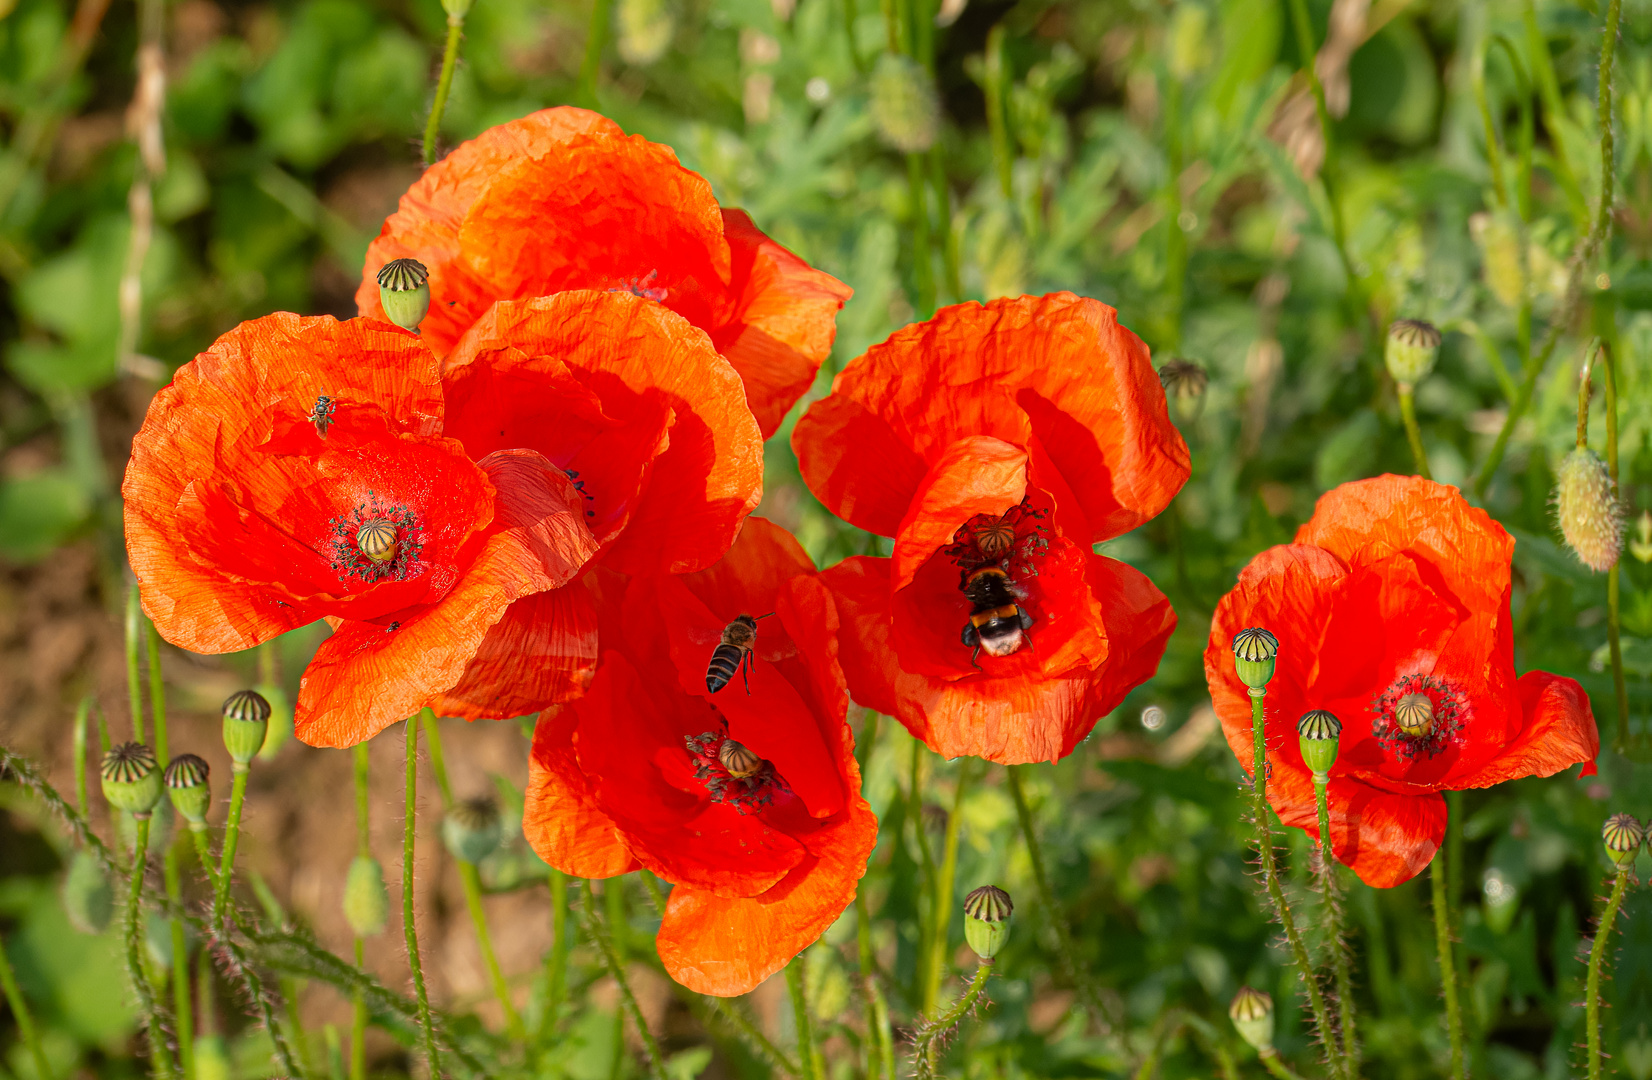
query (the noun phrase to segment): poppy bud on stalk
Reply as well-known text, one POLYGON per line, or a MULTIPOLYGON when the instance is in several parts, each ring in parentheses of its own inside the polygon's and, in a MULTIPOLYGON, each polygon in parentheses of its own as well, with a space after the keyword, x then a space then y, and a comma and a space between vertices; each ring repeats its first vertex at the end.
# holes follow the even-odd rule
POLYGON ((1319 782, 1324 780, 1337 757, 1338 741, 1342 727, 1340 720, 1330 712, 1323 710, 1312 710, 1302 716, 1298 724, 1299 744, 1304 763, 1319 782))
POLYGON ((1633 862, 1646 832, 1638 821, 1629 814, 1619 813, 1609 818, 1603 828, 1603 838, 1608 856, 1620 867, 1626 866, 1633 862))
POLYGON ((373 936, 382 932, 386 924, 389 902, 382 867, 376 859, 367 855, 358 855, 353 859, 348 871, 342 907, 346 918, 355 936, 362 938, 373 936))
POLYGON ((209 766, 205 760, 194 754, 184 754, 175 757, 165 770, 163 777, 167 795, 178 814, 188 821, 193 831, 205 828, 205 817, 210 805, 209 766))
POLYGON ((1177 419, 1184 423, 1196 418, 1203 404, 1209 377, 1204 367, 1193 361, 1181 358, 1174 358, 1160 367, 1158 373, 1168 401, 1172 403, 1177 419))
POLYGON ((472 864, 477 863, 498 848, 500 840, 500 812, 492 797, 481 796, 459 802, 443 817, 442 832, 444 843, 455 857, 472 864))
MULTIPOLYGON (((388 262, 377 274, 381 303, 387 319, 398 326, 416 333, 429 308, 430 296, 427 268, 419 261, 409 258, 400 258, 388 262)), ((468 0, 457 0, 468 10, 468 0)), ((443 0, 445 8, 455 0, 443 0)), ((456 18, 464 18, 461 12, 456 18)))
POLYGON ((1271 997, 1266 993, 1247 986, 1242 986, 1230 1003, 1229 1014, 1237 1031, 1246 1042, 1260 1052, 1271 1049, 1274 1029, 1274 1012, 1271 997))
POLYGON ((154 753, 148 746, 138 742, 128 742, 116 746, 104 756, 101 767, 101 786, 106 799, 116 808, 126 810, 136 817, 147 817, 161 797, 162 781, 154 753))
POLYGON ((964 903, 966 941, 982 961, 991 961, 1007 942, 1013 908, 1011 897, 1003 890, 991 885, 977 888, 966 896, 964 903))
POLYGON ((932 78, 916 60, 893 53, 885 53, 880 58, 872 75, 871 92, 871 111, 878 133, 888 145, 901 152, 918 153, 928 150, 935 142, 940 122, 940 106, 932 78))
POLYGON ((1430 373, 1434 365, 1442 339, 1440 331, 1430 323, 1420 320, 1400 319, 1390 325, 1385 347, 1385 363, 1395 382, 1403 387, 1413 387, 1430 373))
POLYGON ((222 731, 225 748, 229 752, 236 771, 244 771, 253 757, 257 755, 264 743, 272 710, 268 701, 254 690, 241 690, 231 695, 222 706, 223 725, 222 731))
POLYGON ((1241 681, 1253 690, 1263 689, 1272 678, 1279 645, 1276 637, 1265 629, 1253 627, 1244 629, 1235 635, 1232 646, 1235 659, 1235 670, 1241 681))
POLYGON ((1607 572, 1617 563, 1623 544, 1621 514, 1607 467, 1594 452, 1585 447, 1576 447, 1563 461, 1558 471, 1554 498, 1557 517, 1565 542, 1585 565, 1595 572, 1607 572))

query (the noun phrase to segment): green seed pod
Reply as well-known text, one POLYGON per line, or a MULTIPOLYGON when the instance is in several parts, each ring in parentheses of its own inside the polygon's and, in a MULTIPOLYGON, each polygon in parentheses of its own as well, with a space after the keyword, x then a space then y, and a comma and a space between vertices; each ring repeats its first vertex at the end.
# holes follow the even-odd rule
POLYGON ((125 810, 136 816, 148 816, 160 798, 162 791, 162 779, 153 751, 143 743, 129 742, 118 745, 104 756, 101 767, 102 790, 109 803, 116 808, 125 810))
POLYGON ((355 935, 363 938, 376 935, 385 930, 389 901, 381 864, 371 856, 358 855, 353 860, 348 871, 343 901, 344 914, 355 935))
POLYGON ((271 712, 271 705, 262 695, 252 690, 241 690, 231 695, 222 706, 224 744, 237 768, 243 769, 262 748, 267 734, 271 712))
POLYGON ((883 53, 871 77, 871 112, 880 137, 892 148, 907 153, 922 153, 935 143, 940 124, 940 105, 933 81, 921 65, 911 58, 892 53, 883 53))
POLYGON ((1603 839, 1608 856, 1617 866, 1626 866, 1633 862, 1645 835, 1645 830, 1638 821, 1629 814, 1618 813, 1609 818, 1603 828, 1603 839))
POLYGON ((195 828, 204 826, 211 799, 208 763, 194 754, 183 754, 174 758, 164 771, 164 782, 167 794, 175 810, 195 828))
POLYGON ((442 837, 450 852, 458 859, 471 863, 477 863, 498 848, 501 838, 500 813, 496 802, 488 795, 460 801, 445 816, 442 823, 442 837))
MULTIPOLYGON (((387 319, 398 326, 416 333, 429 308, 430 294, 427 269, 421 262, 410 258, 401 258, 390 261, 377 274, 381 303, 387 319)), ((456 0, 469 8, 468 0, 456 0)))
POLYGON ((1230 1003, 1229 1014, 1238 1032, 1247 1043, 1260 1052, 1271 1048, 1274 1028, 1274 1012, 1271 998, 1267 993, 1243 985, 1230 1003))
POLYGON ((1241 681, 1251 689, 1263 689, 1273 676, 1279 644, 1277 638, 1267 630, 1253 627, 1244 629, 1235 635, 1232 645, 1235 659, 1235 670, 1241 681))
POLYGON ((1558 470, 1554 500, 1558 522, 1566 544, 1584 565, 1596 572, 1607 572, 1617 563, 1623 543, 1621 512, 1607 467, 1594 452, 1584 447, 1577 447, 1563 460, 1558 470))
POLYGON ((69 922, 79 931, 89 934, 100 934, 109 926, 114 914, 114 895, 112 887, 105 874, 103 862, 90 851, 80 850, 75 853, 62 884, 62 900, 69 922))
POLYGON ((1298 723, 1299 745, 1304 762, 1317 779, 1323 779, 1336 760, 1342 724, 1336 716, 1326 710, 1312 710, 1302 716, 1298 723))
POLYGON ((194 1046, 195 1080, 232 1080, 234 1072, 226 1041, 222 1036, 215 1034, 204 1034, 195 1038, 194 1046))
POLYGON ((1013 906, 1012 898, 1003 890, 991 885, 977 888, 967 895, 964 902, 964 926, 966 941, 981 960, 992 960, 1002 948, 1009 935, 1013 906))
POLYGON ((1390 325, 1385 347, 1385 361, 1390 374, 1401 387, 1413 387, 1431 372, 1442 340, 1441 332, 1431 324, 1422 320, 1400 319, 1390 325))
POLYGON ((1195 361, 1175 357, 1157 369, 1162 387, 1178 422, 1187 423, 1196 419, 1202 410, 1209 379, 1207 370, 1195 361))

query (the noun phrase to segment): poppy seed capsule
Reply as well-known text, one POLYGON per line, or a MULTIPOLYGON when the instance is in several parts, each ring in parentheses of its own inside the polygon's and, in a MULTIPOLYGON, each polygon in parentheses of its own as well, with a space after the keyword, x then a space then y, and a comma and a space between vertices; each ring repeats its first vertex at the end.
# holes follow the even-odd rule
POLYGON ((386 924, 389 901, 382 868, 376 859, 367 855, 358 855, 352 861, 348 870, 342 907, 345 916, 355 936, 362 938, 373 936, 382 932, 386 924))
POLYGON ((356 543, 358 550, 366 557, 376 563, 385 563, 394 559, 397 549, 398 530, 395 523, 388 518, 376 518, 361 525, 357 532, 356 543))
POLYGON ((1626 866, 1633 862, 1646 832, 1638 821, 1629 814, 1619 813, 1609 818, 1603 828, 1603 838, 1607 854, 1618 867, 1626 866))
POLYGON ((1395 382, 1406 388, 1413 387, 1430 373, 1434 365, 1442 339, 1440 331, 1427 321, 1400 319, 1390 325, 1385 347, 1385 363, 1395 382))
POLYGON ((1013 910, 1013 903, 1008 893, 994 885, 978 887, 967 895, 964 902, 964 926, 966 941, 981 960, 991 961, 1007 942, 1013 910))
POLYGON ((103 793, 110 804, 131 813, 136 817, 147 817, 161 797, 162 779, 153 750, 140 742, 127 742, 114 747, 103 757, 100 773, 103 793))
POLYGON ((499 808, 491 797, 480 796, 459 802, 443 817, 442 832, 444 843, 455 857, 469 863, 477 863, 498 848, 501 837, 499 808))
POLYGON ((1338 748, 1338 741, 1342 727, 1340 720, 1330 712, 1323 710, 1312 710, 1302 716, 1298 723, 1299 743, 1304 763, 1318 780, 1323 780, 1336 760, 1338 748))
POLYGON ((932 78, 916 60, 893 53, 883 53, 872 75, 870 97, 873 120, 881 138, 894 149, 907 153, 918 153, 928 150, 935 142, 940 122, 940 106, 932 78))
POLYGON ((210 805, 209 766, 205 760, 194 754, 183 754, 174 758, 164 771, 163 778, 167 795, 178 814, 190 823, 192 830, 205 827, 205 817, 210 805))
POLYGON ((1584 565, 1596 572, 1609 571, 1618 561, 1623 542, 1621 515, 1608 470, 1598 456, 1585 447, 1577 447, 1564 459, 1558 471, 1554 500, 1557 519, 1566 544, 1584 565))
POLYGON ((1273 676, 1279 644, 1276 637, 1265 629, 1253 627, 1244 629, 1236 634, 1232 643, 1236 673, 1243 683, 1254 690, 1264 689, 1273 676))
POLYGON ((1432 732, 1435 720, 1433 702, 1424 693, 1411 693, 1403 696, 1398 700, 1394 710, 1394 719, 1396 724, 1405 735, 1412 738, 1424 738, 1432 732))
POLYGON ((1274 1012, 1271 998, 1267 993, 1243 985, 1230 1003, 1229 1014, 1237 1031, 1248 1044, 1259 1051, 1271 1048, 1274 1028, 1274 1012))
POLYGON ((733 778, 742 779, 752 776, 761 768, 763 761, 757 754, 742 744, 730 739, 725 739, 718 752, 718 761, 727 773, 733 778))
POLYGON ((69 921, 77 930, 89 934, 100 934, 110 925, 114 912, 114 892, 105 874, 103 862, 90 851, 82 850, 75 854, 62 885, 62 902, 69 921))
POLYGON ((380 300, 387 319, 398 326, 416 333, 429 308, 430 296, 427 268, 416 259, 400 258, 389 262, 379 271, 376 278, 380 288, 380 300))
POLYGON ((231 757, 236 771, 244 771, 251 760, 263 746, 267 733, 271 710, 269 702, 260 694, 252 690, 241 690, 231 695, 224 703, 222 709, 223 722, 222 731, 224 744, 231 757))

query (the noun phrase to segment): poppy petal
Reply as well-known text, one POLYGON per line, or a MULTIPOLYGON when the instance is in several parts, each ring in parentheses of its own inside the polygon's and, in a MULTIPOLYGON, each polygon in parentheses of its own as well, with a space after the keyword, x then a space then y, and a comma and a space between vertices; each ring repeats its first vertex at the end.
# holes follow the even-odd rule
POLYGON ((533 740, 523 818, 524 835, 535 853, 545 862, 567 874, 588 879, 605 879, 641 868, 623 841, 616 825, 598 806, 592 780, 579 766, 574 740, 578 719, 552 710, 539 717, 533 740))
POLYGON ((1470 775, 1454 779, 1453 787, 1481 788, 1524 776, 1548 777, 1581 762, 1585 764, 1582 776, 1594 775, 1600 740, 1589 697, 1576 680, 1534 670, 1520 677, 1516 686, 1525 726, 1514 741, 1504 748, 1500 755, 1470 775))
POLYGON ((527 596, 511 604, 500 621, 491 628, 456 686, 439 696, 431 706, 441 715, 471 719, 503 719, 526 715, 580 697, 590 684, 598 662, 598 620, 588 589, 579 581, 565 586, 527 596))
MULTIPOLYGON (((1446 802, 1439 793, 1400 794, 1381 790, 1352 779, 1333 775, 1326 792, 1334 856, 1370 886, 1387 889, 1408 881, 1427 867, 1444 841, 1447 822, 1446 802)), ((1317 805, 1310 774, 1305 768, 1275 768, 1269 783, 1268 800, 1285 825, 1302 829, 1318 839, 1317 805)))
POLYGON ((977 514, 999 515, 1021 502, 1027 491, 1028 452, 1021 447, 989 436, 959 438, 939 452, 908 508, 896 534, 893 553, 894 589, 904 589, 936 552, 950 544, 960 525, 977 514))

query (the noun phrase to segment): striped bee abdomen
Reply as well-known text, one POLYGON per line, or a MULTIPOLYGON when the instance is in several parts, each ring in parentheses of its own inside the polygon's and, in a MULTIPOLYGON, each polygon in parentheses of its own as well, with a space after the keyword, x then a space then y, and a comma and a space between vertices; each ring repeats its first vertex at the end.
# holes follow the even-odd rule
POLYGON ((735 645, 725 643, 717 646, 712 655, 706 672, 706 684, 709 692, 716 693, 726 686, 738 670, 747 650, 735 645))

